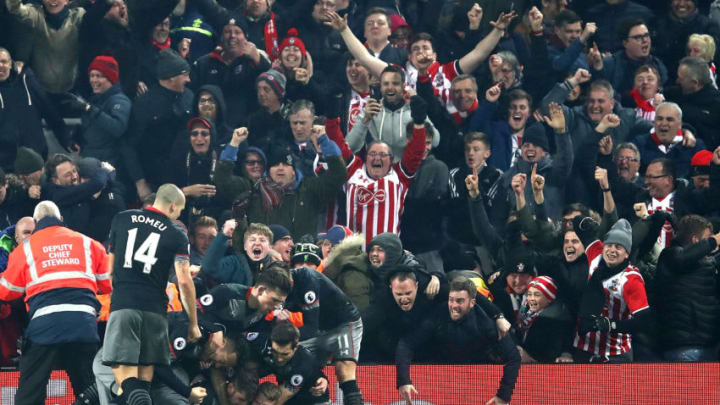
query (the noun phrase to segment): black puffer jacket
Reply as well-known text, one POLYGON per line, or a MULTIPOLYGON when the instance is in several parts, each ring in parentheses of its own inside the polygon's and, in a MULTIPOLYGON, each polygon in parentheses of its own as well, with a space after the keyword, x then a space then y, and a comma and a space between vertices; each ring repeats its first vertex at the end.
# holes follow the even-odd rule
POLYGON ((657 269, 658 274, 656 288, 664 293, 662 298, 651 304, 656 307, 660 323, 663 327, 660 334, 663 350, 668 350, 682 346, 709 346, 717 343, 720 338, 720 301, 716 287, 718 267, 714 259, 708 256, 717 245, 714 239, 707 238, 685 248, 674 242, 672 246, 663 250, 659 258, 657 269))

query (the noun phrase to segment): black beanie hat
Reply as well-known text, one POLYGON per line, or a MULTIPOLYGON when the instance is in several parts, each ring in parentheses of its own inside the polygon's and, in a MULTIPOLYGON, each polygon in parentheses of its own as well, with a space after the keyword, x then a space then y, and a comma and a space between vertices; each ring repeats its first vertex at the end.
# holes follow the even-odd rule
POLYGON ((26 147, 18 147, 16 158, 14 164, 14 170, 16 174, 22 175, 26 175, 43 169, 44 165, 43 157, 35 151, 26 147))
POLYGON ((545 152, 549 152, 549 145, 547 136, 543 125, 539 123, 535 123, 525 128, 523 139, 523 143, 532 143, 533 145, 541 147, 545 152))

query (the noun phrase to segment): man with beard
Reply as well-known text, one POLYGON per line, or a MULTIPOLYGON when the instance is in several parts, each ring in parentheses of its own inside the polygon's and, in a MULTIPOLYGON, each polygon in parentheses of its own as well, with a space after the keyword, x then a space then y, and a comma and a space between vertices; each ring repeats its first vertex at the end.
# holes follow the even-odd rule
POLYGON ((235 128, 245 123, 246 117, 255 103, 252 92, 247 91, 254 83, 259 74, 270 69, 270 62, 268 58, 259 52, 258 48, 246 38, 247 23, 245 17, 241 15, 233 15, 224 22, 220 45, 213 52, 198 59, 194 62, 191 76, 191 85, 195 90, 206 84, 211 84, 219 86, 226 98, 228 124, 235 128))
POLYGON ((576 362, 587 363, 597 362, 604 363, 632 362, 632 334, 645 328, 652 317, 646 294, 644 281, 637 268, 628 261, 632 245, 632 230, 628 220, 620 219, 606 235, 602 243, 602 253, 596 250, 592 256, 587 256, 590 263, 590 278, 582 294, 579 311, 579 321, 573 344, 575 351, 573 357, 576 362))
MULTIPOLYGON (((502 337, 489 313, 484 310, 485 306, 493 306, 488 302, 482 307, 476 303, 476 299, 483 301, 483 297, 477 297, 477 290, 475 284, 467 278, 460 276, 450 282, 450 290, 447 302, 440 301, 430 309, 430 315, 426 317, 399 341, 396 354, 397 376, 397 384, 400 394, 408 403, 412 403, 412 394, 418 394, 410 379, 410 363, 415 353, 433 344, 435 354, 431 356, 433 360, 451 364, 484 363, 504 364, 503 373, 497 394, 486 403, 499 405, 509 403, 519 372, 521 358, 510 335, 502 337)), ((412 294, 412 289, 402 289, 402 282, 394 281, 393 293, 397 303, 403 311, 408 311, 407 307, 413 305, 407 302, 406 294, 412 294)))
POLYGON ((100 169, 96 170, 94 174, 87 182, 81 183, 76 163, 69 156, 62 154, 55 154, 48 159, 45 166, 46 181, 42 186, 41 199, 54 201, 61 210, 64 222, 68 228, 75 230, 85 230, 90 221, 90 204, 94 194, 104 189, 109 180, 110 173, 115 169, 105 163, 100 169))
MULTIPOLYGON (((405 103, 404 94, 405 72, 397 66, 388 65, 380 75, 380 91, 382 96, 381 100, 369 99, 364 111, 360 114, 353 127, 347 135, 346 140, 349 147, 356 154, 365 147, 368 136, 375 141, 383 141, 389 146, 394 158, 393 163, 399 162, 408 141, 406 134, 406 128, 413 120, 414 114, 424 114, 423 122, 433 124, 427 117, 427 103, 419 97, 412 98, 411 103, 405 103)), ((440 134, 433 128, 433 146, 437 147, 440 141, 440 134)))

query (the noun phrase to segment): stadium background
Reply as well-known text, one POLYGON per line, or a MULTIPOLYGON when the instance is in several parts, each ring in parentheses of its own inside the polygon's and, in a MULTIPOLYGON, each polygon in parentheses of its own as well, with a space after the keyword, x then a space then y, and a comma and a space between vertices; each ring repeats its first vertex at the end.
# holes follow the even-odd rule
MULTIPOLYGON (((697 404, 702 405, 720 404, 720 363, 664 363, 638 364, 620 365, 523 365, 513 396, 512 404, 600 405, 604 404, 643 405, 697 404)), ((452 405, 483 404, 495 394, 502 371, 502 366, 478 365, 466 366, 418 365, 412 367, 412 375, 415 386, 419 393, 413 405, 452 405)), ((361 366, 358 370, 358 380, 367 405, 404 405, 395 387, 395 366, 361 366)), ((63 372, 53 372, 48 389, 47 405, 69 405, 73 402, 70 384, 63 372)), ((13 371, 0 372, 0 405, 12 405, 19 374, 13 371)), ((330 377, 331 397, 333 405, 342 404, 333 372, 329 366, 325 373, 330 377)))

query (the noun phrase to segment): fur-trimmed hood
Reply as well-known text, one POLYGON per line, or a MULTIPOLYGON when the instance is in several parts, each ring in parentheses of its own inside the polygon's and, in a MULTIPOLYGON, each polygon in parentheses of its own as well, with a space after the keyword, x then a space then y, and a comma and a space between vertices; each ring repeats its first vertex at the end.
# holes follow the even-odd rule
POLYGON ((354 270, 360 271, 368 273, 368 266, 367 255, 362 249, 365 242, 365 238, 362 234, 354 233, 346 238, 335 246, 326 260, 325 268, 323 273, 329 278, 334 280, 339 274, 345 270, 346 266, 350 266, 354 270))

